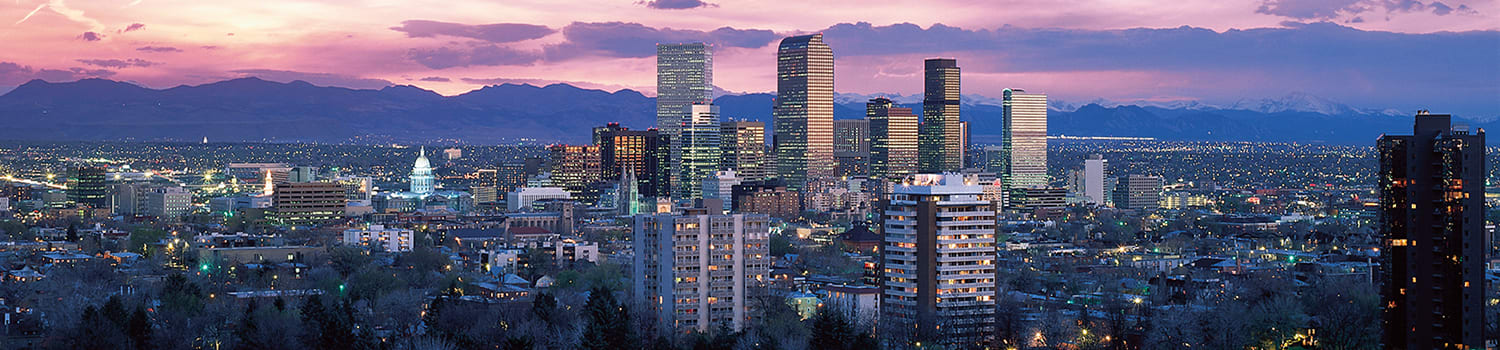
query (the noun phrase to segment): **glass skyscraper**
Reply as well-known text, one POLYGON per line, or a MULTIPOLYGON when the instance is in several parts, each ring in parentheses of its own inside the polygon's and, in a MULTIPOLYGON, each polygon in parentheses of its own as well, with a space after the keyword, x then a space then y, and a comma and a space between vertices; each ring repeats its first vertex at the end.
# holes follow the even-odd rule
POLYGON ((1004 127, 1002 144, 1005 161, 1003 186, 1009 189, 1042 187, 1048 185, 1047 164, 1047 97, 1042 93, 1028 93, 1020 89, 1005 89, 1003 95, 1003 107, 1004 127))
POLYGON ((736 176, 745 181, 758 181, 765 180, 768 175, 765 145, 765 125, 761 122, 739 121, 727 121, 720 124, 720 148, 722 154, 720 168, 736 171, 736 176))
POLYGON ((695 103, 711 101, 713 92, 712 59, 711 46, 705 43, 682 43, 678 44, 657 44, 657 129, 670 140, 672 153, 669 159, 669 174, 671 184, 677 184, 680 180, 680 161, 683 155, 679 151, 680 133, 689 116, 689 107, 695 103))
POLYGON ((833 125, 834 58, 832 50, 823 41, 822 33, 784 38, 778 49, 777 74, 777 97, 773 108, 777 174, 790 188, 803 189, 809 181, 832 177, 834 169, 833 148, 833 125))
POLYGON ((963 136, 960 123, 960 69, 954 59, 927 59, 925 63, 924 96, 920 137, 920 147, 919 166, 924 173, 938 173, 959 171, 963 166, 963 136))

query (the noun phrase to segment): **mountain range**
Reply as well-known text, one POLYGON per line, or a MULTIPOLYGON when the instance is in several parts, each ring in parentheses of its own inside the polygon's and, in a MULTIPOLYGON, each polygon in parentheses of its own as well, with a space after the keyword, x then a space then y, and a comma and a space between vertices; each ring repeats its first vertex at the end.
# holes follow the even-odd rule
MULTIPOLYGON (((153 89, 123 82, 95 78, 57 84, 34 79, 0 97, 0 140, 70 140, 231 141, 384 143, 454 140, 481 145, 522 141, 584 143, 590 139, 592 127, 615 121, 628 127, 645 128, 654 124, 655 99, 631 90, 608 92, 558 84, 542 86, 508 84, 488 86, 450 97, 412 86, 391 86, 376 90, 316 86, 302 81, 274 82, 251 77, 193 86, 153 89)), ((1410 133, 1410 113, 1354 108, 1314 96, 1295 93, 1279 99, 1245 100, 1224 107, 1183 100, 1169 103, 1094 101, 1076 104, 1059 101, 1050 102, 1049 135, 1150 137, 1167 140, 1282 141, 1370 144, 1382 133, 1410 133)), ((969 121, 973 143, 998 143, 1004 125, 998 99, 966 95, 962 119, 969 121)), ((729 94, 714 99, 725 118, 770 122, 772 93, 729 94)), ((837 119, 862 119, 869 95, 839 94, 834 112, 837 119)), ((897 102, 921 111, 920 96, 889 95, 897 102)), ((1469 121, 1473 127, 1489 126, 1490 122, 1469 121)))

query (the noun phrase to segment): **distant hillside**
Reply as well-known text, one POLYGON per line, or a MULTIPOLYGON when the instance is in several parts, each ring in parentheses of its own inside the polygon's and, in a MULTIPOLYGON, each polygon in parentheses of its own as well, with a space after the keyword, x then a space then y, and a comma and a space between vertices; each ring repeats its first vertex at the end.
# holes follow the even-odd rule
MULTIPOLYGON (((628 89, 612 93, 559 84, 542 87, 510 84, 489 86, 450 98, 412 86, 393 86, 374 91, 315 86, 305 82, 277 83, 254 78, 245 78, 195 86, 183 86, 158 90, 117 81, 90 79, 67 83, 31 81, 0 97, 0 139, 55 140, 161 140, 194 141, 205 137, 217 141, 333 142, 407 142, 454 138, 474 143, 500 143, 527 139, 545 142, 588 142, 592 127, 615 121, 634 128, 649 128, 654 122, 654 99, 628 89)), ((1302 95, 1283 100, 1244 101, 1225 108, 1193 103, 1167 106, 1112 105, 1096 102, 1077 106, 1054 102, 1049 118, 1050 134, 1080 136, 1135 136, 1174 140, 1290 141, 1369 144, 1382 133, 1410 132, 1411 118, 1392 111, 1365 111, 1302 95)), ((962 107, 963 119, 970 122, 974 143, 999 142, 1003 124, 1001 107, 991 104, 967 104, 962 107)), ((716 99, 724 117, 770 122, 772 94, 727 95, 716 99)), ((837 119, 863 118, 863 95, 842 95, 834 113, 837 119)), ((920 111, 920 102, 906 105, 920 111)), ((1470 123, 1479 128, 1489 123, 1470 123)))

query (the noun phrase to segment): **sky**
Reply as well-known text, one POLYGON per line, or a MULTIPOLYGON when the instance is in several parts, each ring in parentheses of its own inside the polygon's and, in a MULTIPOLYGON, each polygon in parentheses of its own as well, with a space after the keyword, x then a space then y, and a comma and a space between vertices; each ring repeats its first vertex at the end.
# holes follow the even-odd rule
POLYGON ((1195 100, 1214 104, 1306 93, 1363 108, 1425 109, 1483 118, 1500 117, 1500 0, 1045 0, 979 1, 801 0, 607 0, 585 1, 541 0, 267 0, 245 1, 159 0, 0 0, 0 92, 35 78, 56 82, 103 77, 160 89, 250 76, 279 81, 304 80, 317 85, 373 89, 389 85, 414 85, 450 96, 497 83, 567 84, 613 91, 627 88, 654 95, 654 43, 705 41, 715 45, 715 85, 731 92, 774 92, 776 43, 785 36, 822 32, 836 55, 836 90, 846 93, 920 94, 923 58, 956 58, 963 70, 963 93, 997 97, 1005 87, 1045 92, 1054 100, 1175 101, 1195 100))

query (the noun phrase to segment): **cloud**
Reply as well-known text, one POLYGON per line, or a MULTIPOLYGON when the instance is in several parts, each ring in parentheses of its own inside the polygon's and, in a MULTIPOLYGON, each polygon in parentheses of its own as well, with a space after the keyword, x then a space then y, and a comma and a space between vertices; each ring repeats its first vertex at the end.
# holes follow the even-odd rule
POLYGON ((687 9, 703 7, 717 7, 717 5, 698 0, 653 0, 651 1, 636 2, 639 4, 643 4, 650 8, 659 9, 687 9))
POLYGON ((137 51, 148 52, 182 52, 183 50, 174 47, 160 46, 144 46, 136 49, 137 51))
POLYGON ((89 69, 76 67, 65 69, 36 69, 32 67, 12 62, 6 62, 0 61, 0 84, 17 84, 35 79, 39 79, 51 82, 65 82, 88 78, 105 78, 115 75, 116 72, 105 69, 89 69))
POLYGON ((408 20, 402 22, 401 26, 393 27, 389 29, 405 33, 409 37, 417 38, 423 37, 449 36, 476 39, 496 43, 507 43, 540 38, 553 33, 557 31, 546 26, 516 23, 503 23, 472 25, 457 23, 422 20, 408 20))
POLYGON ((326 73, 315 73, 269 69, 241 69, 230 71, 247 76, 252 76, 267 80, 280 82, 303 81, 320 86, 333 86, 357 89, 377 89, 394 85, 389 81, 381 79, 354 77, 350 75, 326 73))
POLYGON ((426 49, 415 48, 408 50, 406 57, 428 68, 439 69, 454 67, 483 66, 506 66, 529 65, 540 60, 541 56, 537 53, 509 48, 497 45, 482 45, 473 47, 442 47, 426 49))
POLYGON ((685 30, 649 27, 638 23, 616 22, 591 23, 575 22, 562 29, 566 42, 546 48, 548 60, 557 60, 586 55, 635 58, 655 56, 655 44, 662 43, 705 42, 720 47, 759 48, 779 39, 779 35, 769 30, 753 29, 739 29, 724 27, 711 31, 685 30))
MULTIPOLYGON (((1418 0, 1261 0, 1260 6, 1256 9, 1256 13, 1267 14, 1304 20, 1325 20, 1355 16, 1373 11, 1382 10, 1387 14, 1418 12, 1430 9, 1432 13, 1441 16, 1455 12, 1454 8, 1440 1, 1433 1, 1429 3, 1418 0)), ((1477 13, 1465 5, 1461 5, 1456 11, 1464 14, 1477 13)))
POLYGON ((427 82, 451 82, 452 80, 448 78, 444 77, 430 76, 428 77, 421 78, 418 80, 422 81, 427 82))
POLYGON ((99 41, 103 39, 103 35, 92 31, 88 31, 80 35, 79 38, 83 39, 83 40, 92 42, 95 41, 99 41))
POLYGON ((146 24, 140 23, 132 23, 120 31, 120 33, 124 33, 129 32, 140 30, 144 28, 146 24))
POLYGON ((89 65, 110 68, 146 67, 160 64, 161 63, 148 61, 136 58, 132 58, 128 59, 79 59, 76 61, 89 65))

